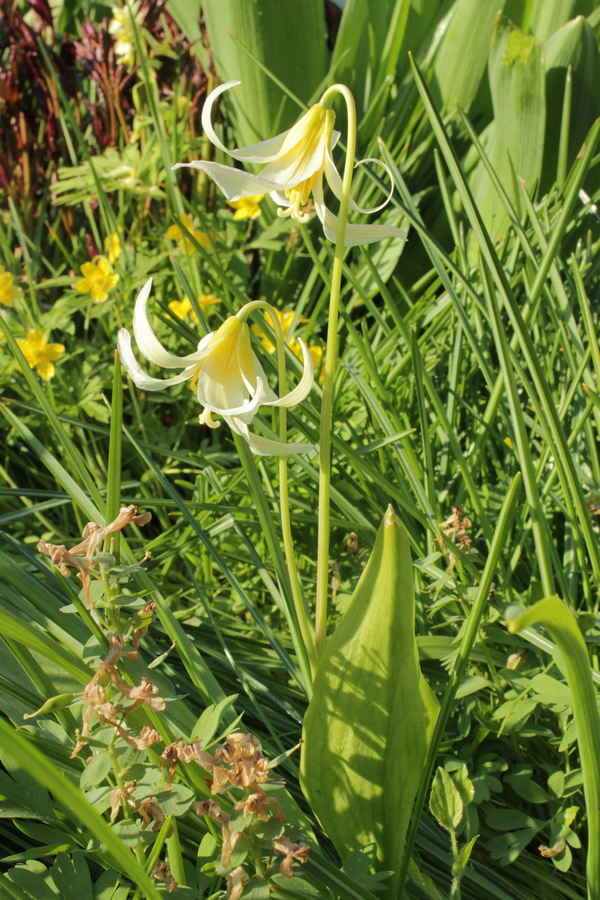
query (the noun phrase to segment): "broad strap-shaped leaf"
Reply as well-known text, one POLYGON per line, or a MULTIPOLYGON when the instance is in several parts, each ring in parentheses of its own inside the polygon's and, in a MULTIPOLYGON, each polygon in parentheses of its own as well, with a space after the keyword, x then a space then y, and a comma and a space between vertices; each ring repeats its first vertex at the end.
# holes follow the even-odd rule
MULTIPOLYGON (((420 671, 415 633, 415 606, 411 558, 407 533, 390 506, 380 527, 373 551, 347 608, 319 664, 314 685, 314 693, 304 721, 304 740, 301 767, 301 782, 309 803, 344 860, 357 848, 375 841, 379 869, 399 871, 411 809, 419 784, 439 704, 420 671)), ((389 896, 395 896, 392 882, 389 896)))
MULTIPOLYGON (((517 179, 522 178, 529 192, 541 175, 544 145, 546 109, 545 90, 544 51, 542 43, 532 36, 521 31, 506 17, 499 15, 495 25, 489 59, 489 78, 495 117, 482 138, 488 156, 506 192, 514 204, 518 203, 517 179)), ((480 213, 494 240, 498 239, 505 233, 510 219, 481 161, 474 174, 472 188, 480 213)))

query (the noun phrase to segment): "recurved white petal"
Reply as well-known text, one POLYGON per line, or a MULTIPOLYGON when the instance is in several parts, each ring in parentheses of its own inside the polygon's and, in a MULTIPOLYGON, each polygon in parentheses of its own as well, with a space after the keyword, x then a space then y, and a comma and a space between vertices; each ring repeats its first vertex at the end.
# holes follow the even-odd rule
POLYGON ((190 379, 194 375, 195 365, 190 366, 177 375, 166 379, 158 379, 152 377, 142 370, 134 356, 131 346, 131 334, 125 329, 121 329, 118 334, 118 350, 120 358, 128 373, 138 388, 147 391, 158 391, 190 379))
POLYGON ((255 175, 233 167, 214 162, 207 162, 200 160, 195 160, 189 163, 178 163, 172 168, 191 167, 204 172, 214 181, 228 200, 234 201, 244 197, 253 196, 263 193, 269 193, 280 188, 279 184, 264 178, 260 175, 255 175))
MULTIPOLYGON (((394 237, 399 239, 406 240, 407 236, 406 232, 394 226, 378 224, 370 224, 360 225, 346 224, 344 246, 354 246, 368 244, 387 238, 394 237)), ((315 182, 313 192, 316 213, 322 223, 325 235, 332 242, 336 244, 339 224, 338 219, 326 206, 323 199, 322 184, 315 182)))
POLYGON ((308 348, 302 340, 298 339, 302 349, 304 367, 302 377, 300 381, 296 387, 279 399, 263 404, 278 407, 290 407, 296 405, 306 398, 312 387, 314 382, 314 364, 308 348))
POLYGON ((285 443, 265 438, 250 432, 247 426, 237 418, 228 416, 225 420, 232 430, 244 438, 248 443, 252 452, 258 455, 267 455, 286 456, 309 451, 314 449, 314 445, 306 443, 285 443))
POLYGON ((209 94, 205 102, 202 113, 202 125, 205 133, 211 142, 233 158, 250 163, 267 163, 276 158, 287 136, 287 131, 267 140, 241 148, 228 149, 220 140, 212 125, 212 107, 219 96, 224 92, 235 86, 239 85, 240 81, 230 81, 219 86, 209 94))
POLYGON ((146 307, 152 284, 152 279, 149 279, 139 293, 135 303, 133 318, 133 331, 140 351, 149 361, 166 368, 179 368, 188 366, 202 358, 201 352, 197 351, 184 357, 179 357, 167 351, 156 337, 151 327, 147 316, 146 307))

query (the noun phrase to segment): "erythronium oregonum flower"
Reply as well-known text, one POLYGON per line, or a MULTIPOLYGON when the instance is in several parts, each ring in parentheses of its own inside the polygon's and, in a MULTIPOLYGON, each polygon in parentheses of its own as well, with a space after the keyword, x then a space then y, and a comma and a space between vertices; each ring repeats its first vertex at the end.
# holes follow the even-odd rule
POLYGON ((133 319, 133 331, 139 350, 147 360, 168 369, 182 368, 178 374, 166 379, 153 378, 144 372, 138 364, 132 352, 130 333, 125 329, 120 330, 118 340, 119 357, 137 387, 145 391, 158 391, 189 379, 203 409, 199 422, 210 427, 219 427, 211 415, 220 414, 233 431, 245 438, 253 452, 258 455, 287 455, 312 449, 312 444, 284 443, 267 439, 250 432, 248 427, 261 406, 290 407, 302 401, 310 391, 315 376, 311 355, 306 345, 302 344, 304 369, 301 379, 295 388, 280 398, 270 389, 263 369, 251 346, 250 329, 244 318, 256 304, 251 303, 242 308, 237 315, 228 317, 218 329, 202 338, 195 352, 183 357, 175 356, 163 347, 153 332, 148 319, 146 309, 152 282, 151 278, 142 289, 136 300, 133 319))
MULTIPOLYGON (((232 80, 216 88, 206 99, 202 114, 202 122, 205 133, 212 143, 235 159, 248 164, 264 164, 265 168, 257 175, 215 162, 198 160, 187 163, 180 163, 173 167, 190 166, 205 172, 219 186, 229 203, 268 192, 280 207, 279 216, 290 216, 301 223, 308 221, 308 214, 303 210, 312 194, 317 215, 323 225, 325 236, 334 243, 337 239, 338 219, 325 205, 323 190, 323 175, 337 199, 342 199, 342 179, 333 160, 332 151, 340 136, 334 129, 335 114, 333 110, 318 103, 311 107, 291 129, 275 137, 247 147, 230 150, 220 141, 212 125, 212 109, 217 98, 224 92, 240 83, 232 80)), ((389 237, 406 238, 406 233, 397 227, 379 224, 369 225, 346 224, 344 244, 350 246, 370 243, 389 237)), ((371 210, 363 210, 350 199, 349 204, 352 210, 365 213, 375 212, 385 206, 387 202, 371 210)))

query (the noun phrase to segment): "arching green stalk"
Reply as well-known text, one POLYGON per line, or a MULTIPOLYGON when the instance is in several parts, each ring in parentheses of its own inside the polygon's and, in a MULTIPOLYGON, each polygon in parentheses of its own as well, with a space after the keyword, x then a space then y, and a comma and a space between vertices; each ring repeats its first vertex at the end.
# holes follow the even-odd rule
POLYGON ((343 85, 335 84, 325 92, 320 102, 324 108, 329 108, 336 94, 341 94, 346 102, 348 123, 346 160, 344 169, 342 198, 340 203, 338 231, 331 280, 331 289, 329 306, 327 343, 324 369, 323 392, 320 429, 320 471, 318 521, 318 544, 315 623, 315 643, 317 659, 321 656, 325 646, 327 621, 330 521, 329 505, 331 477, 331 437, 333 394, 333 383, 337 359, 337 330, 345 235, 355 157, 356 135, 356 114, 354 100, 350 90, 343 85))

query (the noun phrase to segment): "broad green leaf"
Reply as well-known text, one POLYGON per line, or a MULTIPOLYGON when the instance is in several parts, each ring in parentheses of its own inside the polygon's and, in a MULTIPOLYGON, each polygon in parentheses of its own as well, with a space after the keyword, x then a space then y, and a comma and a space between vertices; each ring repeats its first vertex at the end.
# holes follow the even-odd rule
POLYGON ((454 109, 458 105, 467 110, 475 97, 486 68, 486 61, 489 53, 496 15, 502 4, 499 0, 456 0, 447 16, 445 30, 434 60, 433 69, 433 92, 436 99, 449 109, 454 109))
POLYGON ((584 142, 587 134, 599 112, 600 95, 598 89, 600 81, 600 61, 597 43, 592 28, 582 16, 566 24, 553 34, 545 44, 546 88, 547 112, 543 170, 540 188, 542 192, 549 190, 557 176, 563 103, 568 67, 572 68, 571 75, 572 81, 571 106, 568 123, 569 127, 567 161, 568 168, 572 165, 584 142))
POLYGON ((442 827, 449 831, 455 831, 462 819, 464 810, 464 805, 461 795, 453 781, 451 776, 443 767, 438 767, 432 786, 429 807, 431 812, 442 827))
MULTIPOLYGON (((489 77, 495 118, 482 138, 482 144, 503 187, 515 206, 518 202, 518 184, 514 180, 522 178, 529 192, 541 175, 545 134, 545 109, 544 47, 540 41, 516 28, 506 17, 500 15, 496 18, 489 59, 489 77)), ((472 182, 473 193, 480 213, 494 240, 500 238, 507 229, 509 218, 481 160, 474 174, 472 182)))
POLYGON ((282 90, 275 80, 282 79, 288 92, 307 104, 319 87, 326 74, 326 34, 323 4, 318 0, 288 0, 284 4, 277 0, 204 0, 202 5, 215 68, 220 81, 238 80, 242 84, 228 92, 226 102, 233 128, 237 146, 250 144, 270 137, 291 126, 302 111, 282 90), (265 69, 274 76, 275 81, 266 73, 265 69))
POLYGON ((529 25, 530 30, 539 40, 546 41, 560 28, 570 20, 578 16, 588 17, 597 5, 593 0, 536 0, 529 25))
POLYGON ((390 506, 379 529, 375 545, 348 607, 328 645, 317 670, 313 696, 304 721, 304 740, 301 763, 301 784, 310 804, 343 859, 359 846, 374 842, 377 847, 378 868, 398 870, 412 805, 419 784, 429 742, 440 705, 420 672, 415 634, 415 607, 411 558, 407 533, 390 506))
POLYGON ((550 597, 538 602, 520 615, 507 613, 509 632, 514 633, 534 625, 543 625, 550 633, 563 655, 567 678, 572 693, 574 719, 578 729, 578 740, 588 821, 588 850, 586 870, 589 898, 600 897, 600 760, 598 754, 600 743, 600 720, 597 697, 591 675, 591 665, 583 637, 572 614, 564 603, 557 597, 550 597))

